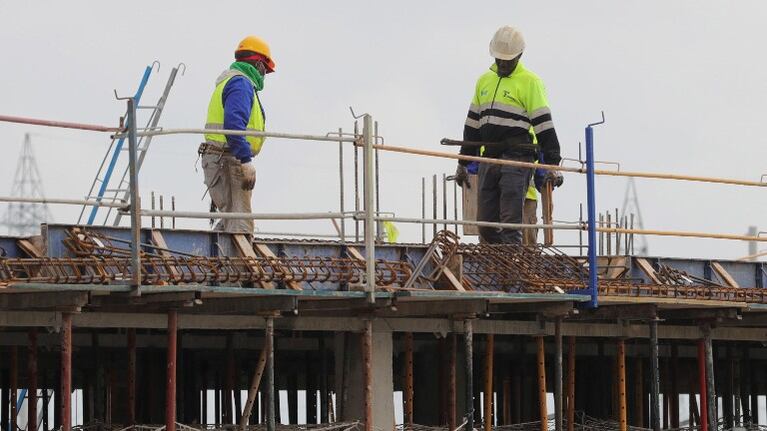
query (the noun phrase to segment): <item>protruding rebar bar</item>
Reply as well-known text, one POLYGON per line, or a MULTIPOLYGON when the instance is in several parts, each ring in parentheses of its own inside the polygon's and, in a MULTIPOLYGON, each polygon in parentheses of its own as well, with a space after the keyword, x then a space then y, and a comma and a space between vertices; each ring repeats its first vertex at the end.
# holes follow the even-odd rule
POLYGON ((628 427, 627 416, 626 378, 625 353, 625 341, 623 338, 619 338, 617 343, 618 369, 618 386, 619 408, 619 427, 620 431, 627 431, 628 427))

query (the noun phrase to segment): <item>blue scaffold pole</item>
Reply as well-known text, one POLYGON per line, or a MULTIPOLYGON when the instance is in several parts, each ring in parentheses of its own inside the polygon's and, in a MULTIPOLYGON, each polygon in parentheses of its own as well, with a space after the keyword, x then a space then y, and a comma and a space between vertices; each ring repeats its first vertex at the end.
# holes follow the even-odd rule
POLYGON ((596 204, 595 189, 594 148, 593 126, 599 125, 605 123, 604 112, 602 112, 602 120, 595 123, 588 124, 585 130, 586 146, 587 189, 587 205, 588 217, 587 222, 588 236, 589 290, 591 299, 589 304, 590 308, 598 308, 598 302, 597 252, 596 229, 596 204))
MULTIPOLYGON (((125 141, 124 137, 118 139, 118 141, 116 145, 109 164, 101 182, 96 199, 100 203, 107 189, 108 184, 111 177, 125 141)), ((134 96, 136 105, 138 105, 151 73, 153 65, 151 65, 146 67, 137 90, 134 96)), ((99 206, 94 205, 91 210, 87 223, 88 225, 92 225, 94 221, 99 208, 99 206)), ((131 125, 125 124, 126 128, 131 125)))

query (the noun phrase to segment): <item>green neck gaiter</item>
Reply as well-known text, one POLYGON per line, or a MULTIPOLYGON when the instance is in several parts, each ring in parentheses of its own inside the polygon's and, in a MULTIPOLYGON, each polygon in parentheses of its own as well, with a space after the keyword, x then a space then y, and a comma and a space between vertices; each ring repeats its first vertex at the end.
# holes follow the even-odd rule
POLYGON ((262 91, 264 84, 264 79, 258 70, 252 65, 245 62, 237 61, 231 64, 230 69, 238 70, 247 76, 251 81, 255 87, 257 91, 262 91))

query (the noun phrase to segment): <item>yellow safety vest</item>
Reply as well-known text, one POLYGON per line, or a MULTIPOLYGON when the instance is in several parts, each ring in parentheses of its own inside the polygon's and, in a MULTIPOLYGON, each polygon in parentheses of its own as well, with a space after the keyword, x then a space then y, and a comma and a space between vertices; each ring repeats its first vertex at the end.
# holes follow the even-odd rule
MULTIPOLYGON (((224 79, 217 82, 217 84, 209 102, 205 129, 224 129, 224 118, 223 91, 228 81, 236 76, 247 76, 236 70, 230 70, 223 75, 224 79)), ((264 115, 257 95, 254 88, 254 94, 253 103, 250 116, 246 130, 253 131, 265 131, 265 126, 264 115)), ((246 136, 246 140, 249 144, 254 155, 260 153, 265 137, 246 136)), ((226 136, 222 134, 205 134, 206 141, 222 143, 226 143, 226 136)))

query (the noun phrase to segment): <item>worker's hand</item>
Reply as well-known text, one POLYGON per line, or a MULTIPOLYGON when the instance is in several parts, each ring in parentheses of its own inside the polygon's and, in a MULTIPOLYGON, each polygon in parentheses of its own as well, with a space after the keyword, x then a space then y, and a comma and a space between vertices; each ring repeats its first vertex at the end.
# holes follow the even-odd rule
POLYGON ((461 187, 465 186, 466 190, 470 188, 469 179, 469 174, 465 166, 458 164, 454 178, 455 182, 461 187))
POLYGON ((256 171, 254 166, 252 162, 251 162, 241 164, 243 173, 243 181, 242 186, 243 190, 251 190, 254 188, 256 180, 256 171))
POLYGON ((553 187, 559 187, 564 183, 564 178, 560 171, 548 171, 544 178, 544 182, 550 182, 553 187))

